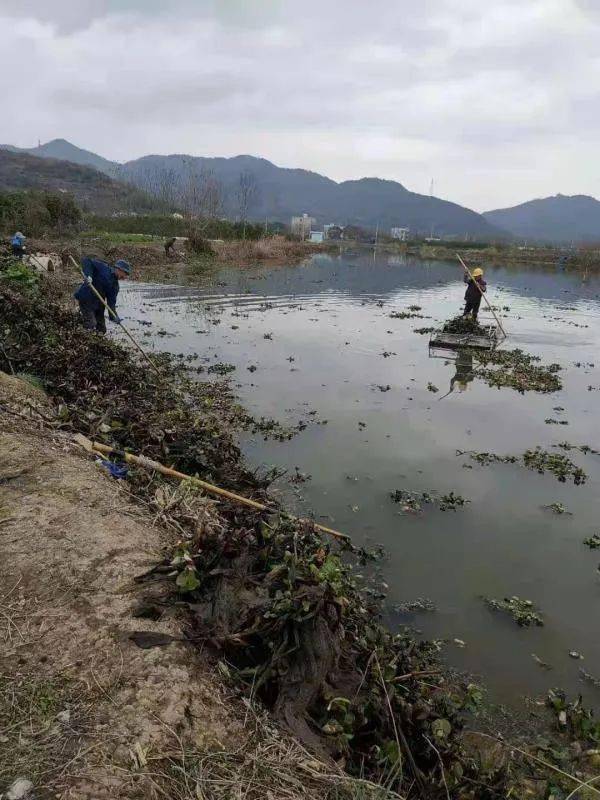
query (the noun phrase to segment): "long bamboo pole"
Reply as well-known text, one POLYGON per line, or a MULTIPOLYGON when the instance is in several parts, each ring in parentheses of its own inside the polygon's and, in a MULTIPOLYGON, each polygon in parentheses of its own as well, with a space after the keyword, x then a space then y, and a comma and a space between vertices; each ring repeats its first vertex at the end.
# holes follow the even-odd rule
MULTIPOLYGON (((94 284, 88 284, 98 299, 102 303, 109 313, 125 333, 136 348, 150 365, 160 378, 163 376, 162 372, 158 366, 148 355, 138 343, 130 332, 123 324, 113 309, 108 305, 106 301, 93 285, 94 284)), ((86 281, 86 276, 81 267, 72 256, 68 256, 74 265, 79 271, 84 279, 86 281)))
MULTIPOLYGON (((182 480, 190 480, 210 494, 215 495, 260 511, 274 512, 276 510, 264 504, 221 488, 200 479, 175 470, 144 456, 139 456, 113 448, 109 446, 89 439, 81 434, 76 434, 74 440, 90 452, 94 451, 108 455, 117 456, 127 462, 136 464, 150 470, 157 471, 164 475, 182 480)), ((349 536, 340 532, 313 522, 315 528, 331 536, 345 540, 349 540, 349 536)))
POLYGON ((459 254, 457 253, 457 257, 469 277, 475 284, 479 290, 482 297, 485 301, 489 309, 497 323, 504 337, 504 338, 508 337, 499 319, 494 311, 485 294, 477 282, 473 277, 469 269, 459 254))

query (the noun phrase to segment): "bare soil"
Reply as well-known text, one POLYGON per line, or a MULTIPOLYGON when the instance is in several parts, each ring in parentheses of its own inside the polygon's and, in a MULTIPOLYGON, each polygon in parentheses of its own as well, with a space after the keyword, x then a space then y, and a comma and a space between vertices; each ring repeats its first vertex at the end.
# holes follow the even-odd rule
POLYGON ((230 747, 240 739, 244 721, 235 705, 227 707, 212 667, 189 645, 178 640, 168 646, 142 650, 129 639, 131 632, 143 630, 181 636, 177 618, 139 619, 134 616, 141 594, 132 578, 155 564, 172 535, 159 527, 143 509, 131 502, 126 491, 86 454, 79 452, 66 436, 41 429, 38 424, 14 415, 23 412, 24 399, 40 402, 40 393, 18 379, 3 375, 0 384, 0 597, 0 793, 20 777, 34 782, 36 798, 142 798, 159 796, 151 762, 189 747, 230 747))

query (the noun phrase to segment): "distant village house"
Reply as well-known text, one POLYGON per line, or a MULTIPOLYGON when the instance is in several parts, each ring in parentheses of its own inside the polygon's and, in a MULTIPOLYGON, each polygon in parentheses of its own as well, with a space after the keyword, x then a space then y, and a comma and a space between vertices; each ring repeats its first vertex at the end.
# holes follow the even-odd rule
POLYGON ((294 216, 291 220, 291 233, 298 236, 303 240, 309 238, 313 226, 316 222, 315 218, 309 216, 309 215, 305 213, 300 216, 294 216))
POLYGON ((392 227, 390 231, 391 238, 396 240, 403 241, 407 241, 409 237, 410 229, 405 227, 392 227))

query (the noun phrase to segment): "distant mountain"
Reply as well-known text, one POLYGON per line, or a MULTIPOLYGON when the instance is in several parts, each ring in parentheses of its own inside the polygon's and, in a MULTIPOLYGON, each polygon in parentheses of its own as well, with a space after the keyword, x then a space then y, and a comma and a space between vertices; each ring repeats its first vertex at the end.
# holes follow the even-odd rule
POLYGON ((558 244, 576 242, 585 243, 600 242, 600 202, 593 197, 583 195, 567 196, 559 194, 555 196, 534 200, 514 207, 486 212, 483 216, 492 224, 502 228, 520 239, 558 244))
POLYGON ((229 158, 208 158, 179 155, 160 156, 151 155, 123 164, 117 175, 146 190, 160 194, 174 191, 180 199, 194 182, 193 176, 212 175, 222 188, 224 200, 223 213, 234 218, 240 215, 239 190, 241 175, 251 176, 255 189, 248 208, 248 218, 255 220, 271 219, 288 222, 291 217, 305 212, 316 219, 318 226, 327 223, 351 224, 373 229, 378 225, 383 232, 393 226, 408 227, 412 233, 465 236, 487 239, 502 238, 506 236, 475 212, 450 202, 411 192, 399 183, 375 178, 366 178, 338 183, 317 173, 299 169, 280 168, 267 160, 246 155, 229 158))
POLYGON ((132 186, 118 182, 93 168, 66 161, 32 156, 26 153, 0 149, 0 191, 34 190, 66 191, 73 194, 83 209, 102 214, 106 214, 121 210, 148 212, 156 209, 158 201, 132 186))
POLYGON ((305 212, 316 219, 318 226, 327 223, 350 224, 388 232, 391 226, 407 227, 415 234, 493 239, 506 238, 505 234, 478 213, 453 203, 433 197, 413 193, 397 182, 375 178, 366 178, 338 183, 317 173, 300 169, 281 168, 264 159, 246 155, 229 158, 207 158, 182 155, 149 155, 121 165, 75 146, 62 138, 34 148, 24 150, 8 145, 0 146, 7 150, 47 158, 58 158, 77 164, 92 166, 119 180, 128 182, 156 196, 172 206, 182 206, 190 192, 202 193, 206 188, 198 176, 210 176, 223 200, 220 213, 232 218, 240 217, 240 175, 249 176, 252 184, 246 215, 251 220, 270 219, 288 223, 291 217, 305 212))
POLYGON ((90 151, 82 149, 63 139, 54 139, 44 144, 30 148, 20 148, 10 145, 0 145, 0 150, 4 149, 13 152, 27 154, 40 157, 69 161, 73 163, 92 167, 114 177, 120 165, 115 162, 110 161, 90 151))

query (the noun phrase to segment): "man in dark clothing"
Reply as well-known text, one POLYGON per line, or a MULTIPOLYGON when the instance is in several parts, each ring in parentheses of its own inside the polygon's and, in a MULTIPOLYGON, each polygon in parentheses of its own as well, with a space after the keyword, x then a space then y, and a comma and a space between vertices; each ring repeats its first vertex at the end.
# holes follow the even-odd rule
POLYGON ((481 302, 482 294, 486 291, 487 285, 483 277, 483 270, 477 267, 472 273, 472 279, 465 273, 464 280, 467 285, 467 289, 465 293, 465 299, 466 303, 463 316, 467 317, 470 313, 476 322, 481 302))
POLYGON ((175 253, 174 246, 176 241, 176 237, 172 237, 166 241, 164 245, 165 251, 165 256, 168 258, 175 253))
POLYGON ((89 330, 94 330, 102 334, 106 334, 106 326, 104 314, 105 306, 93 291, 92 286, 104 300, 117 317, 109 314, 110 319, 115 322, 119 320, 116 310, 116 301, 119 290, 119 280, 128 277, 131 273, 131 267, 129 263, 123 260, 117 260, 113 266, 99 259, 86 257, 82 261, 82 269, 85 276, 85 280, 73 296, 78 300, 84 327, 89 330))

